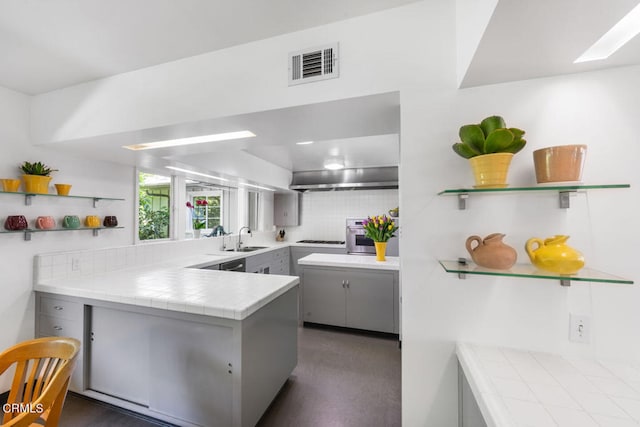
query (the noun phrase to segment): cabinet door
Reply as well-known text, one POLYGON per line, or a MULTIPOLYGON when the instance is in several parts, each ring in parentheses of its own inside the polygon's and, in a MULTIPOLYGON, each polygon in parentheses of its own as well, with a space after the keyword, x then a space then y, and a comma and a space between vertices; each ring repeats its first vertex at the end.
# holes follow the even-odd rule
POLYGON ((303 293, 304 321, 339 326, 345 326, 346 322, 345 305, 345 288, 343 287, 344 273, 326 269, 320 269, 305 267, 303 271, 303 276, 304 284, 303 293))
POLYGON ((298 216, 299 193, 288 193, 286 194, 274 194, 274 224, 277 226, 295 226, 299 225, 298 216))
POLYGON ((348 282, 346 289, 346 327, 394 333, 394 276, 392 272, 381 271, 350 271, 346 273, 342 273, 348 282))
POLYGON ((149 405, 149 349, 150 345, 149 316, 130 312, 92 306, 91 327, 89 388, 93 390, 144 405, 149 405))

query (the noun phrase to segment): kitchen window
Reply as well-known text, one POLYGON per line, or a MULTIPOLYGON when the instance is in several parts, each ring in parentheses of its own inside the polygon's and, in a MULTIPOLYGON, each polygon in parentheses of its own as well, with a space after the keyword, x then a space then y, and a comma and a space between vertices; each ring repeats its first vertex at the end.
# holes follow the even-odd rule
POLYGON ((193 206, 197 206, 198 200, 207 202, 206 205, 193 209, 188 209, 187 215, 186 228, 189 233, 193 228, 193 220, 198 219, 205 222, 205 226, 203 231, 210 232, 216 227, 223 224, 223 192, 219 190, 209 190, 207 191, 193 191, 188 193, 188 199, 193 206))
POLYGON ((138 236, 140 241, 160 239, 166 239, 170 237, 171 203, 171 177, 142 172, 138 172, 138 194, 139 198, 138 209, 138 236))

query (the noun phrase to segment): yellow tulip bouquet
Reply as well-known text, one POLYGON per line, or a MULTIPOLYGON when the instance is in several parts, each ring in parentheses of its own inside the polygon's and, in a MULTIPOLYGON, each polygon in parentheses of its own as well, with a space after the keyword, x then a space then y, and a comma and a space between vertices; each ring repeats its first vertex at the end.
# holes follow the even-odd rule
POLYGON ((369 217, 362 222, 365 232, 365 236, 371 239, 375 242, 387 242, 391 237, 395 237, 395 232, 398 228, 392 218, 388 217, 385 215, 369 217))

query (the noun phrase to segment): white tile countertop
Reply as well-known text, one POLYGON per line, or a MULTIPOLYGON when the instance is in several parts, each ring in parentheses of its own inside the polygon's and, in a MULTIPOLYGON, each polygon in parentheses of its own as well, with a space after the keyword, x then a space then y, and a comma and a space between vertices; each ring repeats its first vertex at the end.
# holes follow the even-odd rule
POLYGON ((160 264, 118 270, 84 277, 48 280, 43 280, 34 284, 34 291, 120 303, 242 320, 298 284, 300 279, 294 276, 268 275, 197 269, 184 267, 212 264, 246 256, 241 253, 219 253, 178 259, 160 264))
POLYGON ((517 427, 524 426, 547 427, 640 427, 640 364, 630 364, 564 357, 554 354, 464 343, 457 343, 456 352, 459 362, 488 427, 517 427))
POLYGON ((376 261, 376 257, 372 255, 335 254, 326 254, 314 253, 299 259, 297 264, 305 266, 315 266, 338 267, 350 268, 369 269, 388 270, 399 271, 400 266, 399 257, 386 256, 386 261, 376 261))

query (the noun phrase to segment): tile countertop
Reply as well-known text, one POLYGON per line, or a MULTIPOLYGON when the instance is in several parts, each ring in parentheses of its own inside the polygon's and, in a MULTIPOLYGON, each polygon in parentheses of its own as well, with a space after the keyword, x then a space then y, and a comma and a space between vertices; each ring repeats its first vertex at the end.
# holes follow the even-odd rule
POLYGON ((553 354, 463 343, 457 343, 456 353, 461 366, 488 427, 551 426, 558 427, 640 427, 640 364, 628 364, 567 357, 553 354))
POLYGON ((297 264, 305 266, 315 266, 338 267, 350 268, 369 269, 388 270, 399 271, 399 257, 395 257, 387 256, 385 262, 376 261, 376 257, 372 255, 335 254, 326 254, 314 253, 299 259, 297 264))
POLYGON ((197 269, 184 267, 201 266, 246 257, 243 253, 219 253, 178 259, 161 265, 154 265, 120 270, 78 278, 42 281, 34 285, 34 290, 49 293, 77 297, 206 315, 238 320, 242 320, 298 284, 300 280, 295 276, 268 275, 197 269))

